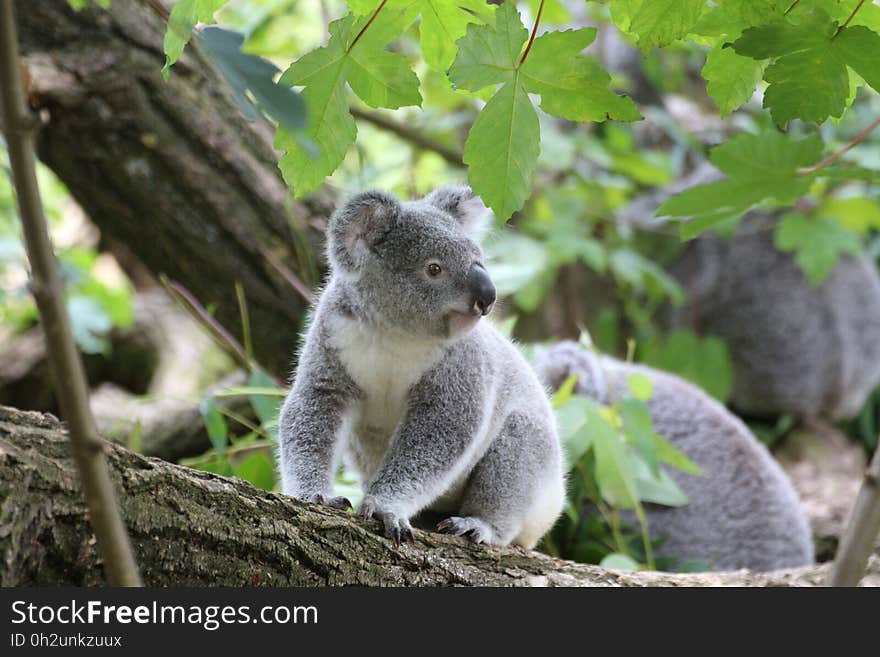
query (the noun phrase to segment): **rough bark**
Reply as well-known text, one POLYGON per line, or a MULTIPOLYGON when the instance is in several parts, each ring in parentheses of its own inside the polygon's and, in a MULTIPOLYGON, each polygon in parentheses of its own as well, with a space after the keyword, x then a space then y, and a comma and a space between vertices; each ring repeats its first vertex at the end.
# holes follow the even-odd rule
POLYGON ((216 318, 234 334, 242 335, 233 282, 240 280, 245 290, 251 319, 256 359, 279 376, 288 372, 297 334, 307 304, 265 259, 264 248, 279 256, 288 268, 315 283, 311 259, 331 202, 326 195, 316 195, 302 202, 292 202, 275 164, 277 157, 270 144, 271 131, 266 124, 250 124, 240 115, 227 89, 195 47, 189 47, 167 82, 161 80, 163 22, 148 9, 145 0, 113 2, 105 12, 94 5, 75 13, 65 0, 18 0, 17 15, 29 86, 29 102, 44 117, 38 141, 38 155, 62 179, 78 202, 106 236, 123 243, 154 273, 164 273, 183 284, 205 305, 214 304, 216 318))
MULTIPOLYGON (((247 483, 146 458, 108 443, 106 449, 123 508, 123 512, 146 584, 154 585, 299 585, 484 586, 812 586, 822 584, 828 566, 760 574, 741 572, 720 574, 629 573, 557 560, 532 551, 479 547, 458 539, 417 530, 415 544, 396 547, 379 535, 377 522, 364 522, 343 513, 253 488, 247 483)), ((0 407, 0 585, 100 585, 104 579, 63 428, 52 416, 0 407)), ((880 582, 880 562, 873 558, 864 585, 880 582)))

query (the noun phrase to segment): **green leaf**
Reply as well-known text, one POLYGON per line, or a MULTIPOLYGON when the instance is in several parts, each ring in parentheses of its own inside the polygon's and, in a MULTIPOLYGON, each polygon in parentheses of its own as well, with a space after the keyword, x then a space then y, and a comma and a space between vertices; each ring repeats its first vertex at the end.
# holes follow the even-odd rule
POLYGON ((541 108, 548 113, 572 121, 602 121, 609 119, 624 121, 634 121, 642 118, 631 99, 617 95, 609 88, 610 76, 599 64, 590 58, 580 56, 581 52, 595 40, 596 28, 585 29, 548 32, 535 40, 526 60, 521 68, 521 75, 527 90, 542 96, 541 108))
POLYGON ((199 23, 214 24, 214 14, 228 2, 228 0, 180 0, 173 8, 169 16, 167 29, 163 41, 163 49, 166 56, 166 61, 162 70, 162 75, 167 79, 172 65, 178 60, 190 39, 195 25, 199 23))
POLYGON ((880 36, 863 25, 855 25, 844 28, 838 32, 837 24, 823 9, 816 9, 794 19, 790 17, 768 24, 747 29, 733 44, 737 53, 757 59, 775 59, 765 71, 764 78, 769 84, 764 97, 764 106, 769 108, 775 122, 781 125, 794 118, 820 123, 829 117, 840 117, 851 100, 848 66, 873 87, 880 90, 880 36))
POLYGON ((627 386, 637 400, 644 402, 650 400, 653 396, 654 388, 652 380, 644 374, 640 373, 633 373, 628 376, 627 381, 627 386))
POLYGON ((750 58, 739 55, 731 48, 726 48, 719 44, 710 50, 701 74, 707 81, 707 91, 717 105, 722 116, 730 114, 751 98, 762 77, 763 65, 750 58))
POLYGON ((573 393, 579 377, 575 374, 566 378, 556 391, 552 398, 552 408, 557 409, 564 405, 571 397, 573 393))
POLYGON ((664 202, 656 211, 656 216, 691 217, 693 222, 698 222, 699 230, 692 230, 686 236, 691 237, 724 220, 741 215, 762 201, 773 200, 780 204, 790 204, 806 193, 817 174, 797 175, 798 168, 817 162, 821 154, 822 143, 817 134, 802 140, 794 140, 775 130, 769 129, 760 134, 741 133, 724 144, 713 149, 710 155, 711 162, 730 177, 718 181, 690 188, 664 202))
MULTIPOLYGON (((571 395, 566 401, 554 409, 560 438, 562 442, 565 456, 566 470, 572 468, 584 455, 590 447, 592 430, 586 430, 590 415, 595 411, 596 403, 588 398, 577 395, 571 395)), ((598 421, 602 421, 600 416, 598 421)))
POLYGON ((457 0, 453 2, 446 0, 422 0, 419 4, 421 19, 419 30, 421 50, 426 63, 437 71, 445 72, 452 63, 457 52, 455 42, 465 34, 469 24, 478 22, 478 16, 490 9, 483 0, 457 0))
POLYGON ((279 398, 283 398, 287 395, 287 391, 282 388, 276 387, 274 383, 270 386, 234 386, 224 389, 220 392, 213 393, 215 397, 230 397, 247 395, 262 396, 271 396, 279 398))
POLYGON ((689 498, 670 475, 662 469, 652 472, 647 464, 637 458, 634 459, 636 484, 641 501, 673 507, 679 507, 688 504, 689 498))
POLYGON ((306 112, 305 105, 300 95, 289 88, 276 83, 274 79, 279 69, 265 59, 240 52, 244 37, 240 34, 214 27, 203 29, 202 36, 203 42, 220 72, 233 89, 237 103, 249 119, 254 120, 258 118, 246 93, 250 91, 258 107, 279 124, 290 130, 297 130, 304 127, 306 112))
POLYGON ((272 462, 265 452, 256 452, 248 456, 239 463, 233 467, 234 475, 248 481, 255 486, 262 489, 270 491, 274 489, 275 485, 275 469, 272 462))
POLYGON ((768 23, 782 17, 784 9, 791 4, 791 0, 785 4, 780 0, 727 0, 716 3, 703 13, 692 30, 694 34, 705 36, 726 36, 730 38, 736 38, 747 28, 768 23))
POLYGON ((523 46, 528 38, 528 32, 522 24, 513 2, 500 6, 496 14, 496 26, 468 24, 465 36, 457 41, 458 51, 454 61, 448 72, 450 80, 458 87, 472 91, 478 91, 490 85, 514 81, 523 46))
POLYGON ((629 398, 622 401, 619 408, 619 413, 623 423, 623 430, 628 439, 636 448, 639 454, 654 474, 659 477, 659 463, 653 438, 654 432, 650 411, 645 403, 637 399, 629 398))
POLYGON ((496 12, 495 26, 468 24, 465 36, 458 40, 458 52, 449 71, 449 78, 457 87, 475 92, 494 85, 502 85, 483 109, 471 129, 465 146, 464 161, 469 167, 469 179, 474 190, 502 221, 522 207, 530 191, 531 180, 540 152, 540 128, 537 114, 528 93, 541 94, 541 107, 547 112, 572 120, 639 119, 639 114, 631 101, 612 92, 608 87, 610 77, 597 63, 578 54, 595 38, 595 29, 551 32, 536 39, 529 50, 522 52, 529 34, 522 24, 514 3, 504 3, 496 12))
POLYGON ((278 162, 285 180, 298 198, 315 189, 338 167, 357 135, 357 127, 349 111, 346 89, 347 81, 360 98, 370 106, 391 108, 420 104, 419 82, 403 55, 384 51, 385 45, 406 27, 409 13, 384 11, 367 27, 368 17, 356 18, 350 15, 329 24, 330 38, 326 46, 311 51, 292 64, 282 77, 282 84, 304 87, 302 94, 308 111, 307 126, 301 135, 281 128, 276 132, 275 147, 286 152, 278 162))
POLYGON ((540 130, 537 114, 522 83, 516 78, 512 83, 504 85, 483 108, 471 128, 464 150, 464 161, 469 167, 469 178, 472 188, 493 211, 499 219, 505 220, 522 207, 530 191, 530 184, 540 150, 540 130))
POLYGON ((225 453, 228 437, 228 432, 226 422, 217 405, 213 398, 205 398, 200 405, 200 410, 205 426, 214 449, 220 454, 225 453))
POLYGON ((253 390, 268 389, 270 394, 263 394, 252 392, 248 397, 251 405, 264 428, 268 428, 272 436, 277 436, 277 426, 279 407, 279 399, 278 392, 284 392, 274 386, 274 380, 260 369, 252 371, 248 379, 248 385, 253 390))
POLYGON ((628 571, 636 571, 641 569, 640 564, 631 557, 625 554, 619 553, 609 553, 600 561, 599 566, 604 568, 628 571))
POLYGON ((706 6, 706 0, 644 0, 633 9, 628 31, 637 36, 639 46, 644 50, 667 45, 676 40, 685 37, 692 29, 706 6))
POLYGON ((689 474, 702 475, 702 469, 682 452, 671 443, 656 432, 653 437, 655 444, 655 450, 660 461, 689 474))
POLYGON ((863 235, 872 230, 880 230, 880 203, 870 199, 858 197, 850 198, 834 198, 826 200, 818 210, 817 214, 836 220, 842 227, 856 234, 863 235))
POLYGON ((603 499, 614 507, 620 509, 633 508, 640 502, 628 450, 618 431, 613 427, 597 412, 590 412, 588 416, 587 428, 590 432, 591 444, 595 458, 595 473, 596 481, 603 499))
POLYGON ((858 238, 852 233, 844 229, 837 222, 822 216, 808 217, 796 212, 790 212, 783 216, 775 231, 775 244, 782 252, 795 252, 795 261, 814 286, 819 285, 832 271, 841 255, 846 254, 858 254, 861 248, 858 238))
POLYGON ((671 333, 661 342, 654 343, 646 349, 642 359, 646 364, 682 377, 699 386, 709 394, 723 403, 728 399, 732 387, 733 371, 728 348, 724 341, 714 336, 699 337, 689 331, 677 330, 671 333))
POLYGON ((352 89, 364 102, 372 107, 396 109, 403 106, 420 105, 421 101, 418 78, 410 68, 406 59, 403 55, 382 50, 371 50, 360 46, 360 41, 349 53, 349 66, 347 70, 347 77, 352 89))

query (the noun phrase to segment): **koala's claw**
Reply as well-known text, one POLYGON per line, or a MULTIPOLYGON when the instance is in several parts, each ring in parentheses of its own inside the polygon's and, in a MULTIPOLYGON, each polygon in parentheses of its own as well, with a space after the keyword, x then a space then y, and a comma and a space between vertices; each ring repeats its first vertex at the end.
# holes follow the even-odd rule
POLYGON ((345 511, 353 508, 353 506, 347 498, 342 496, 326 497, 321 494, 316 494, 311 497, 309 501, 345 511))
POLYGON ((485 521, 475 517, 451 517, 439 522, 436 528, 438 532, 451 534, 457 536, 464 536, 476 543, 493 543, 496 535, 495 530, 485 521))
POLYGON ((365 498, 360 507, 360 514, 365 519, 375 518, 381 520, 384 526, 384 536, 392 540, 396 546, 399 546, 402 540, 407 542, 414 543, 414 536, 412 528, 408 519, 398 515, 393 512, 383 510, 375 501, 370 498, 365 498))

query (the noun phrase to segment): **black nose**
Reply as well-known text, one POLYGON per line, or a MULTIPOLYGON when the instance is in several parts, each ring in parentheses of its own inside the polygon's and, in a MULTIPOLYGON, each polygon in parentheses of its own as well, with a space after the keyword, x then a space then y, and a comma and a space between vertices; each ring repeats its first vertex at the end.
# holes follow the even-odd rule
POLYGON ((473 264, 470 269, 467 276, 468 287, 473 299, 473 303, 483 316, 487 315, 491 310, 496 298, 496 290, 488 274, 481 264, 473 264))

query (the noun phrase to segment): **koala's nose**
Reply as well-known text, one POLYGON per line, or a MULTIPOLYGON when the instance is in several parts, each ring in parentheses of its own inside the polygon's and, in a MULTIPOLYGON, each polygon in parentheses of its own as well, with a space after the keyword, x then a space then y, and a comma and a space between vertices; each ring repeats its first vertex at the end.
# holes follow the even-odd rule
POLYGON ((481 314, 485 316, 490 312, 496 299, 496 292, 495 287, 483 266, 475 263, 468 272, 467 278, 469 290, 472 296, 474 306, 478 309, 481 314))

